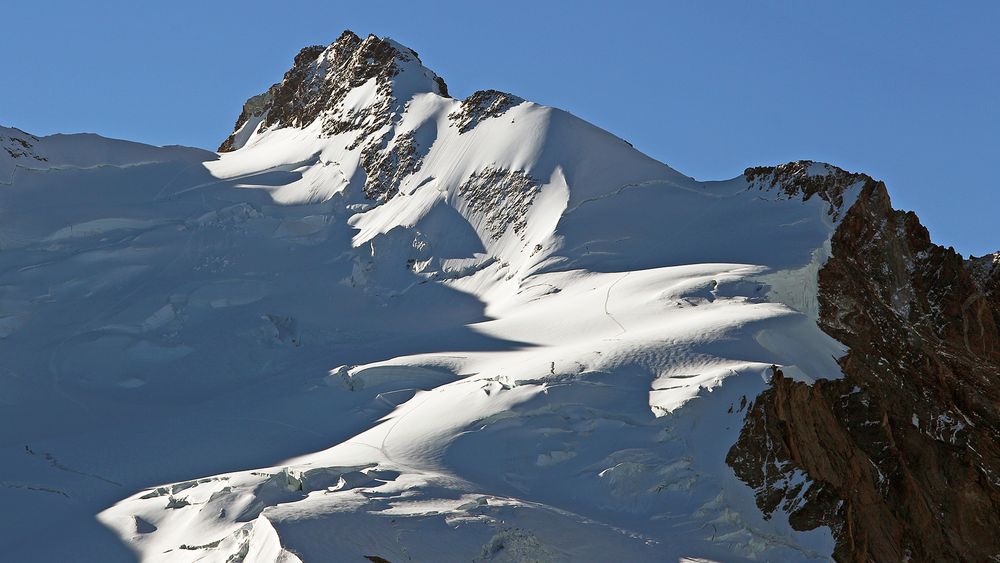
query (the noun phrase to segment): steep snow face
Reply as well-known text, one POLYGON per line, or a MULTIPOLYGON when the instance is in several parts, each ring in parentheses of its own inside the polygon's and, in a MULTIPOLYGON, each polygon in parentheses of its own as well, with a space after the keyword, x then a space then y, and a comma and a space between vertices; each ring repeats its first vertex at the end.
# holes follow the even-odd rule
MULTIPOLYGON (((20 559, 127 559, 129 554, 92 520, 95 513, 142 560, 304 561, 374 557, 401 560, 825 559, 834 547, 829 531, 794 532, 780 513, 766 521, 724 460, 753 398, 765 387, 772 363, 800 381, 840 377, 836 359, 846 351, 807 316, 815 291, 815 268, 857 186, 852 176, 827 166, 801 162, 764 181, 754 173, 725 182, 697 183, 571 114, 490 90, 456 101, 412 51, 388 39, 345 34, 328 48, 305 48, 282 82, 249 103, 220 156, 85 137, 59 139, 68 156, 108 152, 89 166, 38 166, 0 189, 0 287, 4 287, 0 323, 3 485, 5 549, 20 559), (45 541, 56 530, 71 543, 45 541)), ((46 149, 49 138, 31 139, 29 148, 46 149)))

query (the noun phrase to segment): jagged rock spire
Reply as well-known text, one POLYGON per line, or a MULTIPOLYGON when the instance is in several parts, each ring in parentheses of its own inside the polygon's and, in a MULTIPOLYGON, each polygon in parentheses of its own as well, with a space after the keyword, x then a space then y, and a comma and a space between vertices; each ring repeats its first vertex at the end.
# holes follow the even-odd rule
POLYGON ((409 98, 416 93, 431 92, 448 97, 448 90, 445 81, 422 65, 416 52, 390 39, 369 35, 365 40, 348 30, 329 46, 314 45, 304 48, 296 55, 292 67, 285 74, 281 82, 247 101, 231 135, 218 147, 221 153, 242 147, 253 132, 285 127, 305 127, 322 118, 322 134, 333 135, 354 131, 358 133, 357 143, 387 124, 409 98), (374 93, 361 107, 345 107, 343 103, 349 93, 373 80, 375 84, 374 93), (396 78, 405 73, 408 79, 398 84, 396 78))

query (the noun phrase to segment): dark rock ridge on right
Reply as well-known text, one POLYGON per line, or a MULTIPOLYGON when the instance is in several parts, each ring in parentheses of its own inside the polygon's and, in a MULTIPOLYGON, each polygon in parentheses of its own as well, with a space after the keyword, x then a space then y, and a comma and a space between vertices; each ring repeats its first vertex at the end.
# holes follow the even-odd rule
POLYGON ((755 489, 758 506, 767 516, 780 509, 788 513, 792 527, 802 531, 830 525, 836 540, 836 561, 1000 561, 1000 314, 1000 253, 964 261, 954 250, 935 245, 914 213, 893 210, 884 184, 865 176, 839 172, 819 182, 801 173, 803 162, 776 167, 748 169, 746 175, 752 184, 762 178, 781 185, 788 194, 818 195, 831 204, 831 213, 836 212, 846 188, 860 179, 864 184, 858 199, 846 212, 832 239, 832 256, 819 273, 819 327, 851 349, 839 362, 845 378, 819 381, 813 385, 792 381, 774 366, 771 386, 748 407, 739 441, 731 448, 727 460, 738 476, 755 489))

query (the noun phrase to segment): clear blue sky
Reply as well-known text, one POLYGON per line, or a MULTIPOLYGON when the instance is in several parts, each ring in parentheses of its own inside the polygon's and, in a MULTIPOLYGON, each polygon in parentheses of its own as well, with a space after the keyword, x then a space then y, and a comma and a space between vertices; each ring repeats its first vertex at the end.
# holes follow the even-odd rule
POLYGON ((938 242, 975 255, 1000 249, 1000 195, 995 174, 1000 161, 1000 1, 775 1, 521 2, 432 2, 250 1, 91 2, 38 0, 4 3, 0 45, 0 122, 38 134, 85 131, 157 144, 182 144, 213 148, 228 134, 245 98, 278 81, 301 46, 332 42, 343 29, 390 36, 418 51, 424 63, 445 78, 457 98, 482 88, 502 89, 543 104, 560 107, 616 133, 650 155, 702 180, 737 176, 747 166, 805 158, 826 161, 886 180, 897 207, 916 211, 938 242))

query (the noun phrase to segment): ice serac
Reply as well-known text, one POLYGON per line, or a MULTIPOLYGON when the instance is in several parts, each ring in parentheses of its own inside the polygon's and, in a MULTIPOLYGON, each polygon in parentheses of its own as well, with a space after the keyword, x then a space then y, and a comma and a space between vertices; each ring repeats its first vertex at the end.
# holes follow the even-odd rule
POLYGON ((838 542, 833 556, 839 561, 986 561, 1000 554, 1000 455, 1000 308, 996 254, 966 261, 952 250, 935 245, 915 215, 893 210, 884 184, 866 177, 863 190, 833 235, 832 256, 819 272, 820 327, 851 349, 840 361, 845 378, 808 385, 786 379, 777 367, 770 388, 754 401, 738 442, 728 454, 729 462, 741 479, 756 488, 758 506, 766 513, 783 508, 796 530, 830 525, 838 542), (805 474, 806 480, 789 481, 792 476, 805 474))

